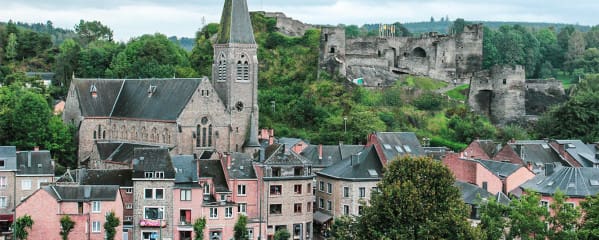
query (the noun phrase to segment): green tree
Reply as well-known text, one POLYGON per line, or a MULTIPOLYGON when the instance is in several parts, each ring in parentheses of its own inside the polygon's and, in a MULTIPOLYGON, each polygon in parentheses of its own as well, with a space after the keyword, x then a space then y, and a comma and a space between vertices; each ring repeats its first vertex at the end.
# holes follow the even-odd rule
POLYGON ((238 219, 234 227, 234 239, 237 240, 247 240, 249 239, 249 235, 247 229, 247 218, 245 215, 241 214, 238 218, 238 219))
POLYGON ((383 179, 378 185, 379 191, 371 195, 370 205, 364 209, 364 214, 359 217, 357 226, 358 239, 472 239, 472 229, 466 219, 467 215, 466 207, 462 200, 459 191, 453 184, 455 180, 451 172, 441 163, 426 157, 418 157, 406 156, 389 161, 383 175, 383 179))
POLYGON ((345 35, 347 39, 349 39, 356 38, 360 36, 360 32, 361 32, 357 25, 349 25, 347 26, 345 26, 345 35))
POLYGON ((462 18, 457 18, 452 24, 450 27, 448 32, 450 33, 457 34, 455 35, 460 34, 464 31, 464 27, 470 23, 466 21, 462 18))
POLYGON ((549 227, 550 227, 548 235, 550 239, 563 240, 573 239, 577 239, 577 228, 578 222, 581 216, 581 212, 579 208, 565 203, 566 197, 564 193, 558 190, 553 196, 553 201, 549 206, 552 212, 552 213, 548 218, 549 227))
POLYGON ((78 43, 71 39, 66 39, 59 47, 59 52, 56 57, 56 63, 54 66, 54 73, 56 74, 53 79, 57 80, 54 84, 59 87, 60 90, 58 94, 63 97, 66 96, 66 92, 70 84, 73 75, 78 67, 78 60, 79 54, 81 49, 78 43))
POLYGON ((6 46, 6 51, 5 55, 6 57, 9 61, 15 59, 17 56, 18 52, 18 48, 17 37, 15 33, 10 33, 8 38, 8 42, 6 46))
POLYGON ((539 204, 541 197, 538 193, 527 191, 528 192, 519 199, 513 199, 510 204, 509 219, 510 219, 509 226, 509 237, 514 238, 518 237, 523 240, 534 239, 540 240, 547 238, 547 227, 544 221, 549 215, 548 209, 546 207, 539 204))
POLYGON ((478 226, 485 235, 487 240, 492 240, 503 239, 505 229, 507 225, 507 221, 506 217, 508 209, 508 207, 503 205, 493 198, 489 200, 481 203, 481 219, 480 217, 481 222, 478 226))
POLYGON ((195 45, 191 52, 190 59, 191 64, 197 71, 200 76, 211 76, 212 70, 213 56, 213 52, 214 52, 211 40, 212 36, 219 31, 219 24, 212 23, 205 26, 199 31, 196 34, 196 40, 195 45))
POLYGON ((99 40, 112 41, 113 31, 108 27, 104 25, 98 21, 88 21, 80 20, 79 24, 75 25, 75 31, 77 34, 82 45, 86 45, 94 41, 99 40))
POLYGON ((53 157, 59 165, 73 169, 77 168, 76 155, 75 155, 77 146, 74 137, 76 132, 76 128, 71 124, 65 124, 61 119, 60 115, 53 115, 50 119, 47 125, 48 132, 48 136, 44 145, 46 149, 52 153, 53 157))
POLYGON ((90 78, 101 78, 105 77, 106 72, 114 58, 124 47, 124 45, 108 41, 97 40, 90 43, 85 48, 81 49, 77 58, 76 69, 77 77, 90 78))
POLYGON ((193 230, 195 235, 194 240, 203 240, 204 236, 204 231, 206 224, 206 219, 203 217, 201 218, 196 219, 193 225, 193 230))
POLYGON ((64 216, 60 218, 60 227, 61 225, 60 235, 61 235, 63 240, 68 240, 68 236, 70 232, 71 232, 75 225, 75 222, 71 219, 69 215, 64 215, 64 216))
POLYGON ((587 240, 595 239, 599 239, 599 194, 591 197, 587 197, 585 201, 581 202, 581 207, 583 212, 584 212, 583 216, 583 220, 578 232, 580 239, 589 239, 587 240))
POLYGON ((117 218, 114 212, 115 211, 112 211, 106 215, 106 222, 104 223, 104 227, 106 234, 106 239, 108 240, 112 240, 115 238, 116 234, 116 227, 120 226, 120 221, 118 217, 117 218))
POLYGON ((15 103, 11 118, 13 132, 13 137, 10 141, 10 144, 16 146, 20 149, 31 149, 36 146, 42 146, 48 137, 47 126, 51 116, 51 112, 48 104, 45 98, 40 94, 29 91, 24 91, 14 99, 15 103))
POLYGON ((34 223, 34 222, 29 215, 23 215, 25 216, 18 217, 12 226, 14 230, 14 234, 16 239, 21 240, 26 240, 28 236, 28 228, 30 231, 32 227, 34 223))
POLYGON ((357 222, 355 217, 345 215, 340 217, 335 218, 334 222, 331 228, 331 232, 333 239, 338 240, 351 240, 355 239, 358 235, 356 226, 357 222))
POLYGON ((274 235, 274 240, 288 240, 291 236, 289 232, 286 228, 282 228, 278 230, 277 230, 274 235))

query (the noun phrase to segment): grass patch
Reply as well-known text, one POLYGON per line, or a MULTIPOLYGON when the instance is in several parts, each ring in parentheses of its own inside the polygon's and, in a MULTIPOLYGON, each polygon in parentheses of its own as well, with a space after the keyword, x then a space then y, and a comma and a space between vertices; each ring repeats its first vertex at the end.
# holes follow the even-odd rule
POLYGON ((450 98, 457 100, 464 101, 466 100, 466 96, 467 90, 469 87, 468 83, 463 85, 459 86, 451 90, 446 93, 450 98))
POLYGON ((569 74, 565 72, 561 71, 560 70, 557 74, 556 79, 560 80, 562 83, 564 87, 564 89, 569 89, 572 85, 572 76, 569 74))
POLYGON ((402 85, 410 87, 414 87, 418 89, 432 91, 446 87, 448 83, 432 79, 427 77, 413 76, 408 76, 402 83, 402 85))

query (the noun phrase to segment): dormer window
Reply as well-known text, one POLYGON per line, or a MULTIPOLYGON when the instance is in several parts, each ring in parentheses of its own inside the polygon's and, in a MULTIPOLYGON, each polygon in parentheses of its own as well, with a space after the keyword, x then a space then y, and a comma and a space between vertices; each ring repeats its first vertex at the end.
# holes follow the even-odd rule
POLYGON ((164 172, 162 171, 158 171, 156 172, 155 173, 155 178, 163 179, 164 177, 164 172))
POLYGON ((154 172, 145 172, 144 175, 145 173, 145 178, 154 178, 154 172))
POLYGON ((96 96, 97 98, 97 86, 96 88, 95 84, 92 84, 90 87, 90 92, 91 96, 95 98, 96 96))

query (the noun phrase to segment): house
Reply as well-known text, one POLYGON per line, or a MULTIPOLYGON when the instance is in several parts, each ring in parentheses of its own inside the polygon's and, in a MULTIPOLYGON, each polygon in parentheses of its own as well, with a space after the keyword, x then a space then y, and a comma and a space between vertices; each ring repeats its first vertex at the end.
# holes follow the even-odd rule
POLYGON ((54 163, 51 157, 50 151, 44 150, 34 149, 34 151, 21 151, 17 152, 17 166, 18 170, 16 174, 16 179, 17 183, 16 188, 16 198, 18 202, 30 195, 44 184, 53 182, 54 174, 54 163))
POLYGON ((491 159, 498 152, 500 145, 491 140, 481 140, 477 139, 470 143, 467 148, 462 151, 463 157, 475 159, 491 159))
POLYGON ((496 194, 500 192, 507 194, 516 189, 523 183, 534 177, 534 173, 524 166, 507 162, 503 162, 491 160, 475 159, 464 158, 460 157, 460 154, 449 154, 442 160, 443 164, 449 168, 455 176, 456 180, 473 184, 493 194, 496 194))
POLYGON ((242 214, 246 215, 248 219, 247 229, 249 235, 249 239, 257 239, 258 236, 266 236, 266 225, 264 219, 261 218, 259 206, 261 199, 260 191, 264 191, 264 189, 260 189, 261 184, 260 184, 254 168, 254 158, 250 155, 242 153, 233 153, 227 157, 226 175, 228 180, 228 185, 235 189, 231 200, 237 204, 237 215, 242 214))
POLYGON ((193 155, 177 155, 172 157, 173 165, 175 169, 175 180, 173 196, 173 211, 174 232, 174 240, 189 240, 193 239, 193 224, 195 220, 202 217, 202 209, 201 205, 203 194, 203 189, 199 183, 198 174, 198 168, 197 161, 193 155))
POLYGON ((287 229, 293 239, 312 239, 313 219, 313 208, 314 196, 312 190, 312 186, 314 177, 311 164, 307 159, 292 151, 285 151, 285 145, 273 144, 260 151, 259 162, 255 163, 254 166, 259 182, 260 194, 260 213, 266 226, 266 235, 261 238, 271 238, 278 229, 287 229))
POLYGON ((478 224, 480 219, 480 204, 493 198, 495 200, 499 203, 507 206, 511 201, 508 196, 500 192, 494 195, 486 190, 475 185, 470 183, 460 181, 456 181, 454 185, 460 190, 461 196, 464 203, 468 205, 470 209, 469 220, 474 224, 478 224))
POLYGON ((299 153, 311 162, 313 172, 318 172, 342 160, 347 158, 353 154, 360 152, 364 149, 364 145, 353 145, 340 144, 336 145, 309 145, 299 153))
POLYGON ((556 164, 547 163, 544 168, 544 172, 536 175, 535 177, 521 185, 520 187, 524 192, 529 191, 533 191, 541 194, 541 204, 549 208, 550 205, 553 201, 553 196, 558 190, 564 193, 566 197, 566 203, 575 206, 580 206, 580 202, 585 200, 586 197, 591 196, 596 196, 599 192, 599 168, 585 168, 567 167, 556 164))
MULTIPOLYGON (((106 220, 105 217, 109 212, 114 212, 116 217, 122 220, 123 214, 122 203, 118 186, 114 185, 50 185, 37 190, 30 196, 26 198, 16 207, 16 216, 19 217, 26 215, 30 215, 34 223, 29 233, 29 239, 61 239, 60 233, 60 218, 68 215, 75 224, 69 235, 69 239, 82 239, 101 240, 105 239, 105 231, 103 226, 106 220)), ((119 240, 123 238, 122 224, 116 228, 116 234, 115 239, 119 240)))
POLYGON ((374 145, 376 150, 381 158, 383 165, 386 165, 387 161, 393 160, 395 158, 399 156, 404 156, 408 155, 415 156, 423 156, 425 153, 415 133, 411 132, 376 132, 369 135, 368 138, 367 146, 374 145))
POLYGON ((581 140, 552 140, 549 144, 563 157, 564 157, 569 164, 573 167, 592 167, 599 168, 599 157, 596 153, 596 146, 592 146, 590 147, 582 142, 581 140))
POLYGON ((90 169, 132 169, 132 164, 134 149, 141 148, 158 148, 162 146, 155 144, 141 144, 124 142, 114 141, 107 141, 97 140, 87 162, 90 169))
POLYGON ((88 166, 95 144, 99 141, 115 141, 136 144, 146 144, 169 148, 173 154, 204 156, 217 152, 238 152, 255 153, 260 146, 258 140, 258 66, 257 46, 254 36, 246 0, 237 1, 227 0, 224 4, 222 15, 221 27, 214 44, 212 79, 205 78, 181 79, 139 79, 135 76, 130 76, 126 79, 73 79, 68 91, 63 121, 77 126, 79 130, 78 137, 79 147, 78 157, 80 166, 88 166))
POLYGON ((316 194, 317 210, 314 214, 314 222, 323 230, 328 229, 332 223, 331 220, 336 217, 347 215, 357 216, 362 214, 362 210, 364 206, 369 204, 371 192, 376 191, 378 182, 382 179, 382 174, 384 165, 374 146, 363 147, 360 152, 351 155, 316 173, 316 179, 317 189, 316 194))
POLYGON ((16 182, 17 162, 17 152, 15 146, 0 146, 0 231, 5 235, 10 233, 9 228, 13 221, 13 210, 17 203, 17 199, 15 196, 16 182))
POLYGON ((299 153, 301 152, 310 144, 305 141, 301 139, 297 138, 292 138, 282 137, 277 140, 277 144, 285 145, 286 151, 290 150, 299 153))
POLYGON ((135 236, 132 238, 147 240, 159 238, 173 238, 174 229, 173 214, 173 197, 175 178, 175 172, 168 149, 162 148, 136 148, 134 152, 132 180, 133 180, 133 227, 135 236))
POLYGON ((546 164, 559 164, 565 166, 575 167, 592 166, 595 158, 593 150, 578 140, 520 140, 508 142, 492 159, 502 161, 507 161, 525 166, 537 174, 542 173, 546 164))

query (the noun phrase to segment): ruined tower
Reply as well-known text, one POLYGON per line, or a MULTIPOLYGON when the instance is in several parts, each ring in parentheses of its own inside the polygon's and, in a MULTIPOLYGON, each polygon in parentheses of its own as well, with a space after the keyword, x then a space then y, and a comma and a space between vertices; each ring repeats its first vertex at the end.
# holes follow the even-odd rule
POLYGON ((230 141, 236 145, 230 147, 230 151, 242 151, 251 152, 260 146, 257 139, 258 127, 258 103, 257 99, 258 69, 257 48, 246 0, 225 0, 220 24, 221 28, 214 46, 214 57, 212 82, 215 89, 230 116, 230 141), (238 145, 242 141, 244 146, 238 145))

